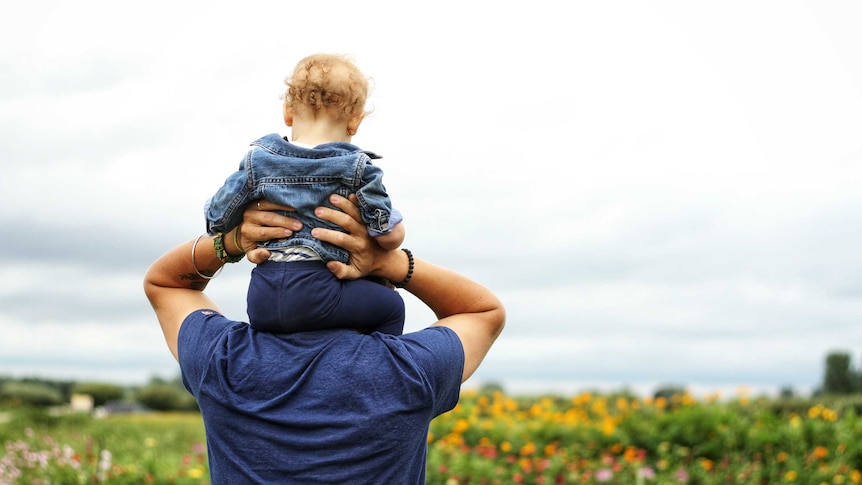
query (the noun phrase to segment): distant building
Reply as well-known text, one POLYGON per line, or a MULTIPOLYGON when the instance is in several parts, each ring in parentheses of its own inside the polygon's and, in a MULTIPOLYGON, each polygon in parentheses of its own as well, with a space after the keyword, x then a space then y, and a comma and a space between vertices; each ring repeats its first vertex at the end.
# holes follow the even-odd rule
POLYGON ((73 393, 71 396, 70 405, 71 411, 76 412, 84 412, 89 413, 93 411, 94 407, 94 400, 92 396, 88 394, 83 394, 73 393))
POLYGON ((94 416, 98 418, 104 417, 113 414, 126 414, 147 413, 151 411, 148 408, 137 402, 125 401, 111 401, 102 406, 98 407, 94 412, 94 416))

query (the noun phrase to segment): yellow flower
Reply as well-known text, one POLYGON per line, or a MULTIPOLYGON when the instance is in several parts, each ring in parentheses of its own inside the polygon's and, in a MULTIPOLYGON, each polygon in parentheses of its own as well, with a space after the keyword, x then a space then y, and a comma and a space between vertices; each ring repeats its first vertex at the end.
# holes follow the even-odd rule
POLYGON ((785 473, 785 480, 791 482, 796 480, 798 475, 796 471, 792 470, 791 470, 785 473))
POLYGON ((154 448, 156 445, 156 440, 153 438, 149 437, 144 440, 144 443, 145 447, 150 448, 154 448))
POLYGON ((583 405, 591 401, 593 396, 590 392, 584 392, 573 398, 573 404, 577 406, 583 405))
POLYGON ((453 428, 453 433, 462 433, 470 428, 469 421, 463 418, 459 418, 456 422, 453 428))
POLYGON ((193 479, 198 479, 202 477, 204 473, 203 469, 200 467, 195 467, 189 470, 188 471, 188 476, 193 479))
POLYGON ((615 404, 617 409, 621 411, 626 411, 629 407, 629 403, 626 399, 622 397, 618 397, 615 404))
POLYGON ((808 416, 810 419, 814 419, 818 418, 821 414, 824 407, 821 403, 812 407, 808 410, 808 416))
POLYGON ((604 435, 608 436, 614 433, 616 426, 613 418, 609 416, 605 416, 602 420, 602 431, 604 435))
POLYGON ((682 397, 682 404, 686 406, 692 406, 698 403, 695 397, 690 394, 691 393, 686 392, 682 397))
POLYGON ((511 452, 512 448, 512 447, 511 443, 507 441, 503 441, 500 445, 500 450, 505 453, 511 452))
POLYGON ((862 473, 858 470, 853 470, 850 475, 850 479, 854 484, 858 484, 862 483, 862 473))

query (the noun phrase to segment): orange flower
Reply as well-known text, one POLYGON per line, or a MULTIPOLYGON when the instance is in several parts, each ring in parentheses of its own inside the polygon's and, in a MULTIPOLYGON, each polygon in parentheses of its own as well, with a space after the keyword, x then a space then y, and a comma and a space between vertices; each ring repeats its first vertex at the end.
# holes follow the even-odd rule
POLYGON ((822 459, 826 458, 829 454, 828 449, 822 446, 817 446, 814 450, 812 454, 815 458, 822 459))
POLYGON ((522 446, 520 450, 520 454, 523 456, 527 456, 532 455, 536 452, 537 448, 535 444, 536 443, 530 442, 522 446))

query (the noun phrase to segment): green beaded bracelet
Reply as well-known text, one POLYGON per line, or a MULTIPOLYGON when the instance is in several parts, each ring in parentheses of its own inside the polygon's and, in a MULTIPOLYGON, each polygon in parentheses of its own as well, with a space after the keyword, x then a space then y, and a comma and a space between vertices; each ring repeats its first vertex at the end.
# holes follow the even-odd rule
POLYGON ((229 255, 225 248, 223 237, 224 237, 223 233, 219 233, 214 236, 213 243, 216 255, 222 262, 227 263, 234 263, 238 262, 244 258, 245 254, 234 256, 229 255))

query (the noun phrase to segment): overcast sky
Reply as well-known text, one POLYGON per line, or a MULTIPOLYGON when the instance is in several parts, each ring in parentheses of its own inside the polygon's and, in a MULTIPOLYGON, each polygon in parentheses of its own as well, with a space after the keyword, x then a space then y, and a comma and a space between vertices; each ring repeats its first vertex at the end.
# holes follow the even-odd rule
MULTIPOLYGON (((507 305, 508 327, 472 381, 503 383, 509 390, 536 392, 626 388, 645 392, 665 384, 686 385, 695 392, 733 391, 741 385, 763 393, 787 386, 805 393, 820 383, 827 352, 850 351, 857 366, 862 356, 862 10, 858 1, 650 2, 453 2, 109 2, 36 0, 7 6, 0 20, 0 227, 0 375, 143 383, 153 376, 173 377, 179 373, 142 291, 143 272, 162 252, 203 232, 202 204, 237 167, 250 142, 267 133, 290 134, 281 119, 282 81, 300 58, 315 52, 348 53, 373 81, 372 109, 353 142, 382 156, 386 188, 405 217, 406 245, 419 257, 463 273, 493 289, 507 305)), ((228 316, 243 320, 250 263, 230 265, 208 289, 228 316)), ((405 292, 409 331, 431 324, 434 316, 405 292)))

